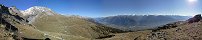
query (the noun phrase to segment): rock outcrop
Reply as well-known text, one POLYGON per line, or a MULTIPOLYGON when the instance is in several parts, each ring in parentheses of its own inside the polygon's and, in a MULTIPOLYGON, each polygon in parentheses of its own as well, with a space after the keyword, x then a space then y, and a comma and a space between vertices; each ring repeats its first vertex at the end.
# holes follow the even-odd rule
MULTIPOLYGON (((22 40, 31 39, 28 37, 26 37, 27 33, 22 33, 29 30, 36 31, 36 30, 31 27, 29 27, 28 23, 27 25, 27 20, 22 17, 21 16, 22 13, 15 7, 7 7, 3 5, 0 4, 0 40, 22 40), (26 29, 26 28, 30 28, 31 29, 26 29), (25 26, 27 27, 24 27, 25 26)), ((33 39, 35 39, 34 37, 33 39)), ((38 39, 37 37, 36 39, 38 39)))
POLYGON ((196 15, 192 18, 188 19, 188 23, 192 23, 201 21, 202 19, 201 14, 197 14, 199 15, 196 15))

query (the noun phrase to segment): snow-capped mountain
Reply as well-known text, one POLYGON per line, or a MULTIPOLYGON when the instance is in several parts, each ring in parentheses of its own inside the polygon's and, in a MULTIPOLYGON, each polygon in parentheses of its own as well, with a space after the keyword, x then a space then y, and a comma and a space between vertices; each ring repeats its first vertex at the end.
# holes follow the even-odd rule
POLYGON ((21 12, 24 18, 28 20, 29 22, 30 23, 34 21, 36 17, 37 18, 40 16, 48 16, 55 15, 57 14, 50 9, 45 7, 37 6, 32 6, 34 7, 30 7, 29 9, 22 11, 21 12))
POLYGON ((56 14, 50 9, 45 7, 37 6, 33 6, 35 7, 31 7, 28 9, 20 12, 24 13, 23 14, 23 16, 34 15, 36 15, 40 13, 44 13, 45 11, 45 14, 52 15, 56 14))
POLYGON ((13 7, 7 7, 3 5, 0 4, 0 21, 1 19, 0 26, 0 40, 48 40, 68 40, 91 40, 92 38, 97 39, 95 38, 100 38, 110 35, 111 33, 115 33, 124 32, 124 31, 117 29, 112 28, 104 26, 105 25, 99 25, 87 20, 87 19, 79 17, 80 16, 68 16, 60 15, 55 13, 49 9, 44 7, 37 7, 39 6, 32 7, 24 11, 22 11, 22 14, 17 8, 13 7), (27 20, 29 20, 29 23, 27 23, 27 20))

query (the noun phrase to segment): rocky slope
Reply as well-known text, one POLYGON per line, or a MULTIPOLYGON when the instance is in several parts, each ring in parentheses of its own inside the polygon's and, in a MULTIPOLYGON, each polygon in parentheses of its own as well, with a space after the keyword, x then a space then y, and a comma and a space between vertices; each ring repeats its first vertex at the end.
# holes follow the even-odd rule
POLYGON ((20 15, 21 15, 19 10, 14 7, 7 7, 3 5, 0 5, 0 17, 1 15, 0 19, 1 17, 0 21, 1 19, 0 25, 1 25, 0 29, 1 31, 0 36, 1 36, 0 40, 15 40, 30 39, 45 39, 45 37, 43 37, 43 33, 40 32, 33 28, 34 27, 27 24, 27 20, 21 17, 20 15), (33 33, 30 33, 31 30, 33 33))

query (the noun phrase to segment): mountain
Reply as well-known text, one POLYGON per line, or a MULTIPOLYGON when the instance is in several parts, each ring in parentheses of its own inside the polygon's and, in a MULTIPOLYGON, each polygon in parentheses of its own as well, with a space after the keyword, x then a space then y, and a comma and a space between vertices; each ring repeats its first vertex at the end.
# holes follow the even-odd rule
POLYGON ((29 9, 22 11, 21 11, 23 18, 27 19, 29 22, 30 23, 34 21, 36 17, 37 19, 38 16, 47 15, 58 15, 50 9, 45 7, 37 6, 33 6, 35 7, 30 7, 29 9))
POLYGON ((20 11, 17 9, 15 8, 17 7, 7 7, 3 5, 0 5, 0 17, 1 15, 0 19, 1 17, 0 21, 1 19, 0 26, 1 24, 0 31, 1 29, 0 34, 0 38, 1 36, 0 40, 18 40, 30 38, 30 39, 34 38, 35 39, 45 39, 45 37, 43 37, 43 33, 39 32, 38 30, 33 28, 34 27, 26 23, 29 22, 21 16, 19 15, 22 15, 20 11))
MULTIPOLYGON (((159 16, 150 15, 146 16, 141 16, 141 17, 137 15, 136 16, 132 15, 123 15, 119 17, 119 16, 114 18, 116 22, 121 21, 121 22, 124 21, 124 24, 127 26, 125 23, 132 21, 136 22, 138 23, 132 23, 139 26, 140 25, 142 25, 143 24, 138 22, 140 21, 142 22, 142 20, 146 22, 145 24, 149 24, 149 20, 154 22, 153 23, 159 22, 155 20, 158 20, 158 18, 160 22, 164 20, 166 20, 166 22, 171 20, 171 22, 170 23, 166 23, 159 26, 155 26, 157 27, 153 29, 147 29, 135 31, 127 31, 121 30, 99 22, 102 18, 98 18, 96 19, 92 18, 88 18, 80 16, 70 15, 66 16, 55 13, 55 12, 48 8, 44 7, 35 6, 28 9, 24 11, 20 11, 15 7, 7 7, 3 5, 0 5, 0 21, 1 19, 0 26, 0 40, 201 40, 202 38, 201 32, 202 24, 202 19, 201 14, 195 15, 194 17, 187 19, 189 20, 184 20, 184 19, 188 17, 180 16, 167 16, 163 15, 159 16), (185 21, 178 21, 176 20, 183 20, 185 21), (147 19, 149 19, 148 20, 144 20, 147 19), (126 19, 128 20, 123 20, 126 19)), ((109 17, 109 19, 114 19, 110 17, 109 17)))
POLYGON ((111 27, 120 29, 125 30, 138 30, 147 29, 156 28, 158 26, 165 25, 165 24, 174 22, 186 20, 186 19, 191 18, 189 16, 185 16, 171 15, 120 15, 116 16, 111 16, 107 17, 95 18, 96 22, 107 25, 111 27))
POLYGON ((115 36, 108 38, 103 38, 103 40, 201 40, 202 38, 202 34, 201 36, 202 30, 201 32, 202 28, 201 30, 202 26, 202 18, 200 14, 195 16, 194 17, 189 19, 189 20, 184 21, 180 21, 171 23, 161 26, 160 26, 156 29, 149 30, 145 30, 133 32, 123 33, 119 34, 115 34, 115 36))
POLYGON ((85 18, 83 18, 79 16, 72 16, 74 15, 67 16, 61 15, 56 13, 50 9, 45 7, 35 6, 23 11, 19 11, 16 7, 7 7, 3 5, 0 5, 1 22, 0 26, 1 25, 0 29, 1 31, 0 36, 0 40, 49 40, 47 39, 56 40, 87 40, 94 39, 107 36, 111 36, 113 32, 114 33, 117 33, 124 32, 124 31, 108 27, 104 26, 105 25, 95 23, 92 19, 91 21, 85 18))

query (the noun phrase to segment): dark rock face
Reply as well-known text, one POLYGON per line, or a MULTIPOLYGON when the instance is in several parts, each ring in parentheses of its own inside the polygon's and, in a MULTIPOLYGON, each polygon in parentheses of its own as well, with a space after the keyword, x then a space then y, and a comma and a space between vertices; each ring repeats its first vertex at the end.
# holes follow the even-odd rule
MULTIPOLYGON (((15 38, 17 40, 18 39, 17 36, 13 35, 18 33, 18 28, 17 28, 12 24, 12 20, 13 22, 14 20, 12 17, 12 16, 9 11, 8 7, 4 7, 6 6, 0 4, 0 24, 5 25, 5 30, 10 32, 15 34, 10 34, 14 36, 12 36, 14 40, 15 38)), ((19 39, 20 39, 20 38, 19 37, 19 39)))
MULTIPOLYGON (((6 30, 7 32, 14 33, 9 35, 12 35, 13 38, 11 39, 19 40, 23 38, 19 36, 18 37, 19 32, 19 28, 16 26, 14 25, 17 24, 26 24, 26 20, 24 18, 20 17, 19 13, 20 15, 20 11, 18 10, 16 10, 18 9, 14 7, 10 7, 10 8, 0 4, 0 26, 3 25, 5 25, 4 29, 1 30, 6 30)), ((24 40, 26 40, 25 38, 24 40)))
POLYGON ((14 7, 9 7, 8 9, 10 14, 12 14, 12 16, 13 16, 18 20, 22 22, 24 21, 28 21, 20 16, 23 14, 15 7, 13 6, 14 7))
POLYGON ((0 5, 0 15, 1 17, 0 18, 1 22, 0 23, 6 25, 5 29, 6 27, 6 30, 16 32, 18 29, 11 24, 7 21, 5 20, 8 18, 9 18, 11 17, 7 15, 11 15, 10 14, 8 10, 8 7, 3 6, 5 5, 0 5))
POLYGON ((196 15, 192 18, 188 19, 188 23, 192 23, 201 21, 202 19, 201 14, 197 14, 199 15, 196 15))

